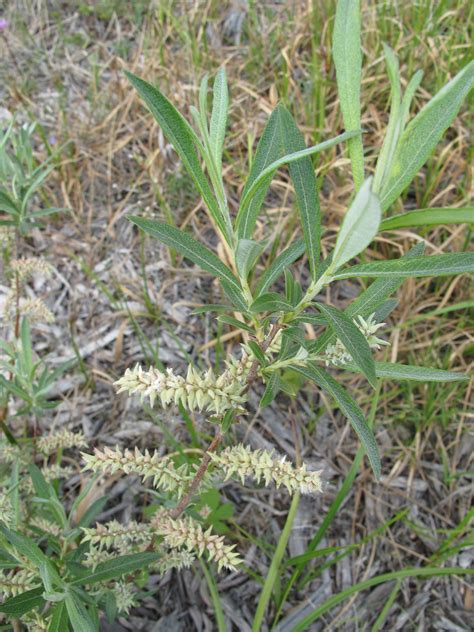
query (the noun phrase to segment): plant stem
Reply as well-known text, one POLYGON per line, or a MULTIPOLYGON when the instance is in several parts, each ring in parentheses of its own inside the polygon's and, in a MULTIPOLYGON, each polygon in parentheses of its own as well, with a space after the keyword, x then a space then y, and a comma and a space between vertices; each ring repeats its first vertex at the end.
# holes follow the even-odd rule
POLYGON ((207 449, 199 467, 192 481, 191 482, 187 492, 176 507, 170 511, 170 517, 174 519, 178 517, 186 508, 197 489, 207 469, 211 459, 211 453, 217 449, 224 435, 218 430, 213 440, 207 449))
MULTIPOLYGON (((361 446, 357 451, 350 469, 346 476, 323 521, 308 546, 306 552, 311 552, 315 551, 326 533, 338 511, 348 494, 352 486, 353 482, 359 471, 360 465, 365 454, 365 449, 361 446)), ((274 627, 277 622, 284 604, 293 586, 301 574, 305 563, 303 563, 294 570, 289 581, 284 590, 280 602, 279 607, 274 620, 274 627)), ((370 412, 368 418, 368 425, 372 427, 376 412, 380 395, 381 387, 380 382, 374 395, 370 412)), ((303 584, 307 576, 305 576, 302 581, 303 584)))
POLYGON ((259 600, 252 627, 252 632, 260 632, 263 620, 268 604, 270 600, 275 582, 277 580, 280 564, 286 549, 286 548, 298 507, 300 499, 300 494, 298 491, 293 497, 283 530, 281 534, 275 551, 272 560, 259 600))

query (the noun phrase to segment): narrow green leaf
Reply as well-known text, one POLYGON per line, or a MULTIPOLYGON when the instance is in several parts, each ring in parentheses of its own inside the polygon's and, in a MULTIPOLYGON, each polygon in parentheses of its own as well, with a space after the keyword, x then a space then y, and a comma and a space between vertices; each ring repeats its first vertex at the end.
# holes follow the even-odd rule
POLYGON ((95 570, 88 573, 74 580, 70 585, 88 585, 111 580, 140 570, 157 561, 161 555, 157 553, 149 552, 140 553, 125 555, 109 560, 98 565, 95 570))
POLYGON ((213 87, 213 102, 210 126, 210 140, 216 166, 219 173, 222 165, 222 157, 226 127, 229 97, 228 99, 228 90, 225 69, 223 66, 216 75, 213 87))
MULTIPOLYGON (((250 173, 245 185, 242 195, 242 200, 245 199, 249 190, 259 175, 271 164, 281 157, 282 153, 281 139, 279 133, 279 126, 278 117, 279 105, 271 113, 258 144, 250 173)), ((236 227, 240 238, 251 239, 259 212, 273 177, 273 171, 262 182, 257 194, 252 197, 247 206, 245 212, 240 209, 236 219, 236 227)))
POLYGON ((221 284, 225 294, 229 300, 236 310, 244 314, 248 312, 248 306, 246 302, 243 297, 242 293, 240 289, 236 289, 234 284, 230 284, 225 280, 221 278, 221 284))
POLYGON ((232 306, 228 305, 220 304, 204 304, 192 310, 191 314, 196 315, 204 313, 213 312, 217 312, 219 313, 224 312, 228 312, 233 310, 232 306))
POLYGON ((266 243, 258 242, 248 239, 240 239, 238 242, 235 253, 235 261, 236 267, 241 279, 246 280, 257 259, 262 253, 266 246, 266 243))
POLYGON ((0 531, 10 543, 22 555, 29 559, 34 564, 39 567, 40 565, 49 561, 48 557, 44 554, 35 542, 31 539, 19 533, 10 530, 2 523, 0 523, 0 531))
POLYGON ((149 234, 168 246, 175 249, 198 266, 216 276, 228 282, 236 291, 240 291, 240 286, 238 281, 229 269, 215 254, 189 235, 179 229, 162 222, 155 220, 149 220, 134 216, 126 216, 130 221, 149 234))
POLYGON ((65 603, 71 625, 74 632, 97 632, 97 628, 92 618, 85 605, 78 594, 72 590, 66 592, 65 603))
POLYGON ((463 208, 431 208, 419 209, 391 217, 382 221, 380 228, 381 231, 420 226, 431 226, 453 224, 474 223, 474 207, 471 206, 463 208))
POLYGON ((338 234, 331 264, 330 269, 335 270, 364 250, 371 242, 378 232, 381 217, 380 204, 378 197, 371 191, 372 178, 368 178, 361 187, 346 214, 338 234))
MULTIPOLYGON (((335 65, 339 100, 342 112, 345 129, 349 131, 361 129, 360 96, 362 55, 360 39, 360 0, 338 0, 333 35, 333 56, 335 65)), ((362 140, 360 135, 349 140, 348 145, 352 166, 354 182, 357 190, 361 187, 364 180, 364 161, 362 140)))
POLYGON ((398 380, 405 380, 425 382, 443 382, 466 381, 470 378, 461 373, 425 367, 406 365, 395 363, 379 362, 375 362, 375 368, 377 377, 398 380))
POLYGON ((250 333, 254 334, 254 330, 245 323, 231 316, 227 315, 221 315, 216 319, 219 321, 229 325, 235 328, 241 329, 250 333))
POLYGON ((407 126, 401 137, 390 175, 382 188, 381 199, 382 210, 387 209, 407 187, 431 154, 444 132, 449 127, 456 116, 464 99, 470 90, 474 82, 474 61, 472 61, 464 68, 428 102, 407 126))
POLYGON ((381 278, 398 277, 409 277, 442 276, 459 274, 469 272, 474 272, 474 253, 470 252, 463 252, 419 257, 415 257, 408 260, 400 259, 383 262, 382 261, 358 265, 342 270, 334 275, 333 279, 342 279, 356 277, 377 277, 381 278))
POLYGON ((357 434, 366 452, 377 480, 381 477, 381 466, 378 451, 373 432, 369 427, 360 408, 345 389, 325 370, 314 365, 310 365, 305 367, 292 366, 291 368, 313 382, 319 387, 326 391, 335 399, 344 415, 346 416, 357 434))
POLYGON ((250 311, 254 313, 263 312, 290 311, 293 309, 291 304, 286 301, 277 293, 266 293, 261 295, 254 301, 250 307, 250 311))
POLYGON ((258 175, 243 195, 241 201, 236 220, 236 225, 239 237, 251 238, 256 219, 256 214, 252 221, 249 218, 248 210, 253 197, 260 194, 262 187, 267 187, 276 171, 282 166, 296 162, 329 148, 339 143, 354 137, 360 133, 360 131, 346 132, 326 141, 299 151, 285 155, 269 165, 258 175), (241 226, 244 220, 247 227, 245 234, 241 226))
POLYGON ((401 91, 398 58, 392 49, 384 43, 383 45, 386 64, 391 86, 391 106, 389 120, 381 150, 377 162, 374 178, 373 189, 374 193, 378 194, 387 174, 390 173, 392 163, 403 127, 403 123, 401 113, 401 91))
POLYGON ((48 632, 68 632, 69 628, 68 617, 65 601, 59 601, 52 609, 52 614, 48 628, 48 632))
POLYGON ((333 306, 318 303, 316 306, 328 320, 335 333, 351 356, 354 362, 364 374, 367 378, 370 384, 375 388, 376 384, 376 377, 374 361, 370 347, 364 335, 346 314, 333 306))
MULTIPOLYGON (((316 181, 313 164, 309 156, 300 160, 289 163, 289 170, 295 191, 309 263, 312 279, 316 278, 320 252, 321 226, 320 209, 316 186, 316 181)), ((281 106, 278 111, 280 122, 282 144, 286 155, 305 150, 306 146, 303 135, 299 130, 290 112, 281 106)))
POLYGON ((200 146, 200 142, 192 128, 166 97, 155 87, 133 74, 126 72, 127 76, 162 129, 164 134, 172 144, 192 178, 208 208, 211 215, 228 242, 232 242, 232 229, 230 223, 230 219, 222 214, 208 181, 202 170, 195 146, 200 146))
POLYGON ((256 295, 258 296, 265 292, 281 274, 284 270, 287 267, 293 263, 305 253, 305 244, 303 240, 298 240, 279 254, 268 268, 264 271, 257 284, 255 290, 256 295))
POLYGON ((264 393, 261 399, 259 404, 259 408, 262 409, 269 405, 275 398, 278 393, 280 389, 280 379, 276 371, 270 374, 270 376, 267 381, 264 393))
POLYGON ((0 612, 7 615, 12 618, 18 618, 35 608, 38 608, 43 606, 45 602, 42 596, 44 589, 41 585, 40 587, 38 587, 6 600, 3 604, 0 604, 0 612))

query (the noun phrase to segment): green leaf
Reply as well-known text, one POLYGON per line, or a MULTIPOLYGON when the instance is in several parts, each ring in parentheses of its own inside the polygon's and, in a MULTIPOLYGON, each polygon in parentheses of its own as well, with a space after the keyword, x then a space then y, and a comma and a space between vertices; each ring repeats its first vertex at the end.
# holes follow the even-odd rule
POLYGON ((216 319, 219 321, 229 325, 235 328, 241 329, 250 333, 254 334, 254 330, 245 323, 231 316, 227 315, 221 315, 216 319))
POLYGON ((407 187, 431 154, 444 132, 449 127, 456 116, 464 99, 470 90, 474 82, 474 61, 472 61, 464 68, 427 103, 408 125, 401 136, 391 172, 382 188, 381 197, 382 210, 387 209, 407 187))
POLYGON ((150 552, 144 552, 128 555, 124 555, 102 563, 97 566, 95 570, 88 573, 74 580, 70 585, 88 585, 111 580, 116 578, 136 572, 159 560, 162 554, 150 552))
POLYGON ((459 274, 469 272, 474 272, 474 253, 470 252, 462 252, 420 257, 416 257, 408 259, 400 259, 383 262, 383 261, 357 265, 338 272, 332 277, 335 279, 342 279, 356 277, 377 277, 381 278, 400 277, 411 277, 442 276, 459 274))
POLYGON ((231 271, 214 253, 184 232, 179 229, 162 222, 155 220, 149 220, 134 216, 127 216, 130 221, 149 234, 168 246, 175 249, 198 266, 212 274, 228 282, 236 291, 240 292, 240 286, 238 281, 231 271))
POLYGON ((361 187, 346 214, 338 234, 331 264, 329 269, 336 270, 364 250, 371 242, 377 233, 379 226, 381 217, 380 204, 378 197, 371 191, 371 186, 372 178, 368 178, 361 187))
POLYGON ((15 201, 8 195, 6 191, 0 189, 0 210, 4 211, 14 216, 19 216, 20 212, 16 205, 15 201))
POLYGON ((322 151, 361 133, 355 131, 353 132, 346 132, 326 141, 299 151, 284 156, 278 159, 263 170, 255 179, 242 197, 236 220, 236 225, 239 237, 250 238, 252 235, 256 219, 256 214, 253 219, 248 219, 248 210, 252 200, 255 195, 260 195, 262 188, 267 188, 275 172, 282 166, 296 162, 314 154, 322 151), (242 226, 243 221, 246 226, 246 230, 244 234, 242 226))
POLYGON ((3 604, 0 604, 0 612, 7 615, 12 618, 18 618, 35 608, 38 608, 43 606, 45 602, 42 596, 44 590, 42 586, 38 587, 6 600, 3 604))
POLYGON ((270 374, 266 384, 265 390, 259 404, 259 408, 262 409, 269 405, 275 398, 278 393, 280 389, 280 379, 276 371, 270 374))
POLYGON ((67 632, 69 629, 68 616, 65 601, 61 601, 54 605, 51 611, 52 613, 48 629, 48 632, 67 632))
POLYGON ((65 600, 65 604, 71 625, 74 632, 97 632, 98 629, 80 596, 75 591, 71 590, 66 593, 65 600))
POLYGON ((373 433, 369 427, 360 408, 345 389, 327 372, 323 369, 314 365, 310 365, 305 367, 293 366, 291 368, 313 382, 319 387, 326 391, 335 399, 344 415, 346 416, 357 434, 366 452, 377 480, 380 479, 381 471, 380 460, 377 447, 373 433))
POLYGON ((15 549, 38 567, 43 564, 50 561, 33 540, 19 533, 10 530, 1 523, 0 524, 0 531, 15 549))
POLYGON ((289 303, 280 297, 280 295, 276 293, 266 293, 261 295, 254 301, 250 307, 250 311, 254 313, 263 312, 290 311, 294 308, 289 303))
POLYGON ((248 343, 248 344, 253 354, 262 366, 265 366, 267 363, 267 359, 264 352, 263 351, 260 346, 256 341, 252 340, 251 339, 248 343))
POLYGON ((374 361, 370 347, 364 335, 346 314, 333 306, 318 303, 316 306, 326 317, 335 333, 351 356, 354 362, 364 374, 372 386, 376 388, 376 377, 374 361))
POLYGON ((225 69, 223 66, 216 75, 213 87, 213 102, 210 126, 210 138, 211 146, 217 170, 220 172, 222 164, 222 157, 226 127, 229 97, 228 99, 228 90, 225 69))
MULTIPOLYGON (((294 186, 302 227, 312 278, 316 278, 320 252, 321 226, 320 209, 316 186, 316 180, 313 165, 310 156, 289 164, 290 175, 294 186)), ((306 146, 303 135, 299 130, 290 112, 280 105, 278 112, 280 123, 282 143, 285 154, 290 155, 295 152, 305 150, 306 146)))
POLYGON ((256 285, 255 292, 257 296, 265 292, 281 274, 284 270, 287 267, 303 255, 305 251, 305 244, 303 240, 298 240, 279 254, 268 268, 264 272, 256 285))
POLYGON ((468 376, 460 373, 432 368, 414 366, 395 363, 379 362, 375 362, 375 368, 377 377, 399 380, 405 380, 425 382, 444 382, 465 381, 469 380, 468 376))
POLYGON ((263 251, 265 249, 266 243, 258 242, 248 239, 240 239, 238 242, 235 254, 235 261, 236 267, 241 279, 247 279, 250 272, 256 261, 263 251))
MULTIPOLYGON (((282 155, 281 139, 279 133, 278 106, 271 113, 258 144, 252 166, 242 194, 242 199, 246 198, 248 192, 251 187, 257 178, 265 169, 282 155)), ((236 227, 240 238, 251 238, 260 209, 262 205, 269 186, 273 177, 272 171, 261 184, 257 194, 254 195, 247 205, 245 212, 239 211, 236 221, 236 227)))
POLYGON ((420 226, 424 227, 429 226, 452 224, 474 223, 474 207, 470 206, 463 208, 431 208, 419 209, 391 217, 382 221, 380 227, 380 231, 420 226))
POLYGON ((233 310, 233 307, 229 305, 219 304, 204 304, 192 310, 191 314, 196 315, 204 313, 215 312, 219 313, 224 312, 228 312, 233 310))
POLYGON ((392 163, 403 127, 403 123, 401 113, 401 90, 398 58, 392 49, 384 43, 383 45, 386 64, 391 86, 391 107, 388 125, 385 134, 383 144, 377 162, 374 178, 373 191, 378 194, 387 174, 390 173, 392 163))
MULTIPOLYGON (((338 0, 333 35, 333 58, 335 63, 339 102, 341 107, 345 129, 349 131, 361 129, 360 96, 362 57, 360 38, 360 0, 338 0)), ((357 190, 361 187, 364 180, 364 161, 362 140, 360 135, 349 140, 348 145, 352 166, 354 182, 357 190)))
POLYGON ((208 208, 211 215, 229 244, 232 240, 232 230, 229 218, 222 214, 208 181, 202 170, 195 146, 200 146, 200 142, 191 127, 171 103, 159 90, 140 78, 126 71, 127 76, 162 129, 166 137, 172 144, 193 180, 208 208))
POLYGON ((242 313, 248 313, 248 306, 244 298, 240 289, 236 289, 234 284, 230 284, 225 280, 221 279, 221 284, 225 294, 234 308, 242 313))

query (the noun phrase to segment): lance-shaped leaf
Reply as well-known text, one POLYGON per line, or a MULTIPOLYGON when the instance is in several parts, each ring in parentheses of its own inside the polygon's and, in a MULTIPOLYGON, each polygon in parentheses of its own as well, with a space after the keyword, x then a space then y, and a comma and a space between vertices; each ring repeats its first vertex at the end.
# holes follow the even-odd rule
POLYGON ((365 337, 351 319, 343 312, 332 306, 318 303, 316 306, 327 318, 333 330, 351 356, 354 362, 364 374, 367 378, 370 384, 375 388, 376 384, 376 376, 374 362, 370 347, 365 337))
MULTIPOLYGON (((360 95, 362 56, 360 38, 360 0, 338 0, 333 36, 333 57, 335 65, 339 100, 342 112, 345 129, 349 131, 361 129, 360 95)), ((362 140, 359 135, 348 141, 349 152, 352 168, 354 181, 357 191, 361 186, 364 179, 364 161, 362 140)))
POLYGON ((305 244, 303 240, 298 240, 279 254, 268 268, 264 272, 256 285, 255 292, 257 296, 265 292, 282 273, 285 269, 287 267, 293 263, 303 255, 305 251, 305 244))
POLYGON ((389 230, 393 230, 402 228, 422 226, 431 226, 451 224, 474 223, 474 207, 470 206, 462 208, 431 208, 419 209, 391 217, 382 221, 380 227, 380 231, 389 230))
MULTIPOLYGON (((271 113, 258 144, 250 173, 245 185, 242 195, 242 199, 246 199, 248 191, 259 175, 271 164, 281 157, 282 153, 282 148, 279 127, 279 105, 271 113)), ((239 237, 248 239, 252 236, 257 218, 272 179, 274 171, 266 176, 258 191, 249 202, 244 213, 240 209, 236 219, 236 225, 239 237)))
POLYGON ((6 614, 13 619, 17 619, 25 614, 35 608, 42 607, 45 603, 42 595, 44 591, 44 587, 42 586, 37 588, 32 589, 21 594, 6 600, 3 604, 0 604, 0 613, 6 614))
POLYGON ((427 103, 407 126, 401 137, 390 174, 381 190, 381 202, 382 210, 388 208, 407 187, 428 158, 445 131, 451 124, 457 114, 464 99, 471 89, 474 82, 474 60, 465 67, 427 103))
MULTIPOLYGON (((429 382, 449 382, 466 381, 470 379, 462 373, 432 368, 407 365, 397 363, 379 362, 375 362, 375 371, 378 378, 410 381, 429 382)), ((357 367, 350 363, 343 367, 352 370, 357 371, 357 367)))
POLYGON ((240 239, 238 242, 235 254, 235 261, 236 267, 241 279, 246 279, 259 256, 261 255, 266 246, 266 242, 258 242, 248 239, 240 239))
POLYGON ((222 157, 227 120, 228 104, 229 100, 227 83, 225 69, 222 67, 216 75, 213 87, 213 101, 210 125, 210 142, 217 170, 220 172, 222 164, 222 157))
POLYGON ((111 580, 137 571, 159 560, 160 554, 152 552, 142 552, 139 553, 124 555, 98 564, 95 570, 86 572, 78 578, 71 582, 71 585, 77 585, 92 584, 111 580))
MULTIPOLYGON (((316 186, 316 181, 313 164, 309 156, 289 164, 289 170, 295 191, 297 204, 301 221, 311 275, 313 279, 316 278, 320 252, 321 226, 320 209, 316 186)), ((282 144, 286 155, 306 149, 304 138, 289 111, 282 106, 279 111, 282 144)))
POLYGON ((357 265, 338 272, 332 277, 335 279, 342 279, 356 277, 377 277, 381 278, 398 277, 412 277, 443 276, 452 275, 470 272, 474 272, 474 253, 470 252, 465 252, 461 253, 453 253, 429 256, 417 257, 409 259, 400 259, 383 262, 376 262, 357 265))
POLYGON ((377 233, 379 226, 381 217, 380 204, 378 197, 372 192, 371 187, 372 178, 368 178, 361 187, 346 214, 338 234, 331 264, 330 269, 335 270, 364 250, 371 242, 377 233))
POLYGON ((314 365, 309 365, 305 367, 293 366, 291 368, 313 382, 319 387, 326 391, 335 399, 344 415, 346 416, 359 438, 366 452, 375 475, 378 480, 380 478, 381 470, 380 460, 377 447, 373 433, 365 420, 363 412, 346 390, 325 370, 314 365))
POLYGON ((209 210, 212 217, 228 242, 231 243, 231 235, 232 231, 229 217, 225 217, 222 213, 215 198, 208 181, 201 168, 200 162, 195 147, 200 145, 200 141, 188 123, 165 96, 155 87, 138 77, 127 72, 127 76, 161 127, 166 137, 172 144, 193 180, 209 210))
POLYGON ((261 295, 254 301, 250 307, 250 311, 254 313, 263 312, 290 311, 293 309, 292 305, 285 300, 277 293, 266 293, 261 295))
MULTIPOLYGON (((349 317, 354 318, 359 315, 367 317, 374 313, 402 284, 405 278, 398 276, 377 279, 365 290, 346 308, 345 313, 349 317)), ((311 353, 318 353, 334 340, 335 336, 332 332, 326 332, 311 344, 311 353)), ((419 242, 400 259, 404 260, 420 256, 424 251, 424 242, 419 242)))
POLYGON ((203 269, 216 276, 226 281, 235 291, 240 292, 240 285, 238 281, 231 271, 214 253, 187 234, 179 229, 162 222, 155 220, 149 220, 134 216, 128 216, 129 220, 143 230, 163 243, 179 252, 184 256, 203 269))
POLYGON ((97 632, 97 628, 93 620, 80 595, 76 591, 71 588, 66 594, 65 599, 65 604, 71 625, 74 632, 97 632))
POLYGON ((261 194, 262 189, 267 189, 276 171, 282 166, 296 162, 320 152, 357 135, 361 132, 346 132, 326 141, 290 154, 285 155, 271 163, 268 167, 264 168, 254 180, 243 195, 240 205, 236 220, 236 225, 239 237, 249 238, 252 234, 257 215, 250 217, 249 212, 253 198, 261 194), (242 227, 246 226, 245 233, 242 227))

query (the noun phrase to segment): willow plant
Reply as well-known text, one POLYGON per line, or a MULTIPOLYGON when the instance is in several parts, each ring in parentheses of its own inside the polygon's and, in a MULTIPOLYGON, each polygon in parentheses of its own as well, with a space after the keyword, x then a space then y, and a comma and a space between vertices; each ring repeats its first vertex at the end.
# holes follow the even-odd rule
MULTIPOLYGON (((26 570, 37 570, 36 604, 50 630, 65 629, 70 624, 75 631, 98 630, 99 597, 94 601, 94 583, 132 574, 146 562, 163 571, 187 567, 200 556, 217 564, 217 569, 238 570, 241 560, 235 547, 211 531, 193 508, 200 492, 217 479, 233 478, 286 488, 294 497, 258 603, 252 630, 261 629, 301 493, 321 493, 321 475, 304 464, 293 464, 276 453, 234 443, 232 430, 249 409, 249 391, 263 383, 260 410, 273 401, 280 391, 288 391, 287 373, 294 372, 331 396, 359 438, 361 447, 351 472, 353 477, 365 453, 377 480, 381 476, 382 466, 372 426, 346 387, 339 369, 360 373, 374 392, 373 420, 380 380, 387 378, 423 382, 464 380, 457 372, 378 361, 373 353, 386 343, 380 330, 397 301, 391 298, 406 278, 454 275, 474 271, 474 253, 464 252, 425 256, 422 241, 398 259, 370 261, 370 253, 362 254, 382 230, 412 223, 474 220, 472 210, 422 209, 386 220, 383 216, 407 188, 457 114, 474 80, 474 62, 466 66, 414 116, 410 117, 411 102, 422 78, 417 72, 402 93, 397 57, 387 45, 384 53, 391 85, 391 115, 373 175, 365 165, 360 99, 361 65, 359 2, 340 0, 336 13, 333 53, 345 132, 308 148, 290 112, 280 103, 270 115, 255 152, 236 213, 230 211, 222 167, 229 102, 225 70, 219 70, 213 84, 210 112, 208 77, 201 82, 198 108, 191 108, 192 122, 187 121, 157 87, 130 73, 126 74, 176 151, 195 184, 225 254, 225 260, 183 230, 161 221, 131 215, 128 220, 220 281, 224 298, 221 304, 204 305, 197 311, 213 313, 219 321, 241 331, 244 341, 238 355, 227 357, 220 373, 210 368, 202 372, 192 364, 182 376, 170 368, 134 366, 117 381, 117 390, 135 394, 152 406, 166 407, 180 405, 184 410, 202 413, 216 432, 196 468, 167 454, 109 447, 84 454, 87 469, 98 474, 119 472, 138 475, 150 481, 165 501, 148 522, 110 523, 82 527, 82 544, 72 562, 54 566, 37 546, 29 548, 10 528, 1 528, 11 555, 22 554, 32 562, 26 570), (313 158, 328 148, 346 143, 351 163, 354 189, 331 253, 324 259, 321 252, 322 221, 313 158), (272 260, 264 252, 272 247, 270 230, 266 239, 255 239, 256 226, 272 179, 280 168, 288 166, 303 237, 289 245, 272 260), (341 280, 359 278, 374 280, 343 310, 324 302, 323 290, 341 280), (290 270, 298 259, 307 262, 309 281, 301 282, 290 270), (317 338, 308 339, 305 324, 316 327, 317 338)), ((458 573, 465 570, 427 567, 382 576, 352 587, 349 594, 378 583, 407 576, 458 573)), ((305 630, 318 616, 343 599, 345 595, 333 597, 298 623, 294 630, 305 630)), ((205 562, 203 568, 210 585, 220 631, 226 628, 214 581, 205 562)), ((30 606, 21 594, 1 605, 0 612, 21 614, 30 606)), ((124 586, 116 586, 124 611, 129 609, 132 597, 124 586)), ((295 580, 294 574, 282 594, 287 596, 295 580)), ((318 544, 321 528, 313 539, 318 544)))

